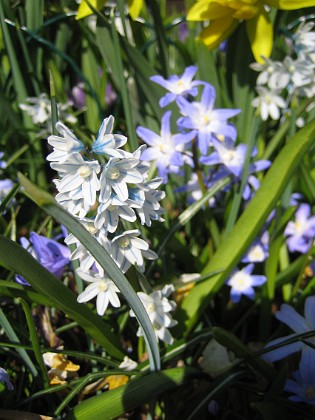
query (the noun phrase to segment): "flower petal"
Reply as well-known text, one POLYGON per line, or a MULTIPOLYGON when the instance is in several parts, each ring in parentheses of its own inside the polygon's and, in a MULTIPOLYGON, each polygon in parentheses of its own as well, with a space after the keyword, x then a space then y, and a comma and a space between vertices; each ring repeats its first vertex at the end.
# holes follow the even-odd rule
POLYGON ((251 19, 246 21, 246 28, 252 51, 256 61, 260 63, 264 63, 262 56, 266 57, 270 57, 272 51, 273 37, 273 27, 268 14, 262 6, 259 14, 251 19))

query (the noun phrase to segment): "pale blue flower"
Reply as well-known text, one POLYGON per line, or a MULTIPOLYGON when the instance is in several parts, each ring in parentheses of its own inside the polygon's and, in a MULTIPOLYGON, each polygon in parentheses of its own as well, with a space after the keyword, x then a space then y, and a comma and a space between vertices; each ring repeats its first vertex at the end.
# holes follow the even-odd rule
POLYGON ((265 231, 261 236, 254 241, 247 251, 245 255, 242 259, 241 262, 246 263, 256 263, 265 261, 269 255, 269 232, 265 231))
POLYGON ((214 105, 216 93, 214 87, 209 84, 205 84, 205 85, 200 102, 190 102, 180 96, 177 100, 177 103, 183 116, 177 121, 178 127, 196 131, 198 142, 198 146, 202 154, 205 155, 212 144, 213 139, 216 136, 224 136, 230 138, 236 138, 236 130, 234 126, 228 122, 228 119, 238 114, 241 110, 233 109, 214 109, 214 105))
POLYGON ((129 205, 128 201, 121 201, 116 194, 112 194, 109 200, 104 203, 100 203, 97 210, 97 213, 94 224, 99 229, 103 226, 108 232, 112 233, 116 231, 119 221, 119 217, 130 222, 134 222, 136 219, 136 215, 133 209, 129 205))
POLYGON ((11 391, 14 389, 14 388, 11 382, 8 374, 4 368, 0 367, 0 382, 4 382, 5 383, 8 390, 11 391))
POLYGON ((287 243, 288 247, 291 252, 296 252, 307 253, 312 245, 315 237, 315 216, 311 216, 311 209, 310 205, 303 203, 297 209, 295 217, 295 221, 290 221, 287 225, 285 229, 284 234, 287 238, 287 243))
POLYGON ((186 95, 197 96, 198 92, 197 86, 204 83, 200 81, 194 81, 192 80, 195 75, 197 71, 197 67, 193 66, 188 66, 185 70, 182 76, 173 75, 166 79, 159 75, 153 76, 149 79, 160 85, 169 91, 167 94, 160 99, 159 103, 162 108, 165 107, 175 100, 181 96, 188 96, 186 95))
POLYGON ((100 182, 97 175, 100 171, 101 167, 98 161, 87 161, 78 153, 74 153, 68 157, 67 160, 62 163, 51 162, 52 169, 58 171, 61 178, 57 185, 58 191, 61 193, 68 193, 70 198, 78 199, 82 198, 86 207, 95 205, 96 199, 96 192, 100 190, 100 182))
POLYGON ((2 159, 4 155, 4 152, 0 152, 0 169, 2 169, 6 168, 6 162, 3 160, 2 159))
MULTIPOLYGON (((21 245, 43 266, 57 277, 60 278, 63 274, 67 265, 69 264, 70 260, 70 255, 71 253, 69 248, 52 239, 38 234, 34 232, 30 232, 30 242, 25 237, 21 237, 20 240, 21 245)), ((16 281, 21 284, 29 286, 29 283, 20 275, 16 275, 16 281)))
POLYGON ((295 402, 303 402, 315 406, 315 350, 309 347, 303 351, 299 366, 299 370, 292 373, 292 377, 295 379, 288 379, 285 385, 284 390, 294 395, 289 396, 288 399, 295 402))
MULTIPOLYGON (((291 306, 287 304, 282 304, 280 310, 275 315, 277 319, 287 325, 295 333, 274 340, 268 343, 265 348, 267 349, 272 346, 279 345, 289 339, 297 337, 299 335, 315 330, 315 296, 310 296, 305 300, 304 313, 305 317, 304 318, 291 306)), ((263 355, 264 359, 271 362, 283 359, 284 358, 293 353, 300 351, 304 352, 309 346, 305 343, 301 341, 297 341, 290 344, 284 345, 274 350, 269 351, 263 355)), ((315 343, 314 337, 306 340, 314 345, 315 343)))
POLYGON ((143 182, 144 178, 140 171, 135 168, 138 164, 138 159, 128 157, 123 159, 115 158, 111 158, 107 164, 103 168, 100 179, 101 184, 100 201, 104 203, 109 200, 113 190, 117 195, 121 201, 126 201, 128 198, 128 184, 135 184, 143 182))
POLYGON ((267 280, 266 276, 260 275, 251 275, 254 268, 254 264, 250 264, 240 270, 235 272, 226 282, 231 288, 230 296, 233 303, 238 303, 240 300, 242 295, 244 295, 253 300, 255 295, 254 287, 263 285, 267 280))
POLYGON ((115 158, 123 157, 126 153, 122 150, 117 150, 121 147, 127 142, 127 137, 123 135, 119 134, 113 134, 112 132, 114 124, 114 116, 110 116, 104 119, 101 126, 99 130, 98 136, 92 146, 92 152, 98 154, 103 154, 109 157, 117 157, 115 158))
POLYGON ((56 127, 57 131, 62 135, 60 136, 53 135, 49 136, 47 140, 49 144, 53 147, 53 152, 48 155, 46 159, 49 161, 62 163, 67 160, 68 156, 74 153, 79 153, 84 150, 84 144, 79 140, 77 138, 71 130, 59 121, 56 123, 56 127))
POLYGON ((96 303, 97 313, 101 316, 103 316, 110 302, 113 307, 117 308, 121 306, 117 293, 120 293, 119 289, 103 270, 98 267, 99 272, 91 271, 84 271, 80 268, 76 269, 77 274, 85 281, 91 284, 78 296, 77 301, 80 303, 86 302, 96 297, 96 303))
POLYGON ((168 173, 178 173, 179 169, 184 163, 184 159, 182 154, 183 148, 183 144, 192 141, 195 136, 194 131, 187 134, 178 134, 172 135, 171 132, 170 125, 171 111, 168 111, 163 115, 161 125, 161 131, 160 135, 146 128, 142 127, 137 127, 137 135, 146 143, 150 146, 143 151, 141 155, 141 160, 148 161, 154 160, 157 165, 159 176, 163 178, 163 182, 166 183, 168 178, 168 173))

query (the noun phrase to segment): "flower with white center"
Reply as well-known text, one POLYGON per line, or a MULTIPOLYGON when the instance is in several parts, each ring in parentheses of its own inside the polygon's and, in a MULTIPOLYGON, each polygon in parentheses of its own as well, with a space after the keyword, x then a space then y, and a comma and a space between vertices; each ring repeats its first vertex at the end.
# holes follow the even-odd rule
POLYGON ((311 208, 309 204, 303 203, 297 209, 295 217, 295 221, 290 221, 285 229, 284 234, 287 238, 287 243, 288 247, 291 252, 296 252, 307 253, 312 245, 315 237, 315 216, 311 216, 311 208))
POLYGON ((265 261, 269 255, 269 235, 268 231, 265 231, 261 236, 261 238, 256 239, 247 251, 247 252, 241 261, 244 263, 256 263, 265 261))
POLYGON ((52 169, 57 170, 62 177, 60 181, 57 185, 58 191, 61 193, 71 193, 82 192, 84 203, 89 206, 93 206, 96 201, 96 192, 100 190, 100 182, 97 176, 101 168, 98 161, 87 161, 78 153, 74 153, 69 156, 67 160, 62 163, 58 163, 52 162, 51 165, 52 169))
POLYGON ((228 170, 238 177, 241 176, 244 164, 247 149, 247 145, 241 144, 234 148, 232 142, 221 142, 213 138, 213 144, 215 151, 209 156, 202 156, 199 161, 207 165, 223 164, 228 170))
MULTIPOLYGON (((168 329, 176 325, 177 325, 177 321, 173 320, 172 315, 171 317, 170 312, 175 310, 176 306, 175 302, 168 299, 168 297, 174 290, 173 285, 166 285, 162 290, 156 291, 149 294, 142 292, 137 293, 147 312, 154 329, 157 339, 160 339, 168 344, 172 344, 174 340, 168 329)), ((137 336, 142 336, 143 332, 140 326, 137 333, 137 336)), ((130 316, 134 317, 135 315, 131 309, 130 316)))
POLYGON ((158 257, 156 253, 149 249, 148 243, 142 239, 138 238, 141 232, 137 229, 133 230, 130 230, 123 233, 114 237, 111 242, 111 255, 114 260, 124 273, 129 269, 131 265, 137 265, 141 271, 144 271, 144 264, 143 257, 154 260, 158 257))
POLYGON ((77 301, 80 303, 86 302, 96 297, 96 303, 97 313, 101 316, 103 316, 110 302, 113 307, 117 308, 121 306, 117 293, 119 293, 119 290, 112 280, 108 277, 106 273, 98 267, 100 272, 95 272, 90 270, 86 272, 79 268, 76 271, 79 276, 85 281, 90 283, 84 291, 78 296, 77 301))
POLYGON ((287 325, 290 329, 294 331, 294 334, 290 334, 286 336, 275 339, 268 343, 265 348, 267 348, 280 345, 277 349, 267 352, 262 356, 266 360, 272 362, 280 360, 292 354, 302 350, 302 355, 311 348, 308 344, 308 341, 312 347, 315 345, 315 339, 314 337, 303 340, 298 340, 294 342, 280 346, 283 342, 294 338, 301 334, 307 333, 315 330, 315 296, 310 296, 305 300, 304 311, 304 317, 297 312, 293 307, 287 304, 282 304, 280 310, 275 315, 279 321, 287 325))
POLYGON ((122 201, 115 195, 117 194, 112 194, 109 200, 104 203, 100 203, 98 207, 97 214, 95 220, 95 226, 99 229, 103 226, 108 232, 112 233, 115 232, 118 226, 119 218, 121 218, 130 222, 134 222, 136 219, 136 215, 133 209, 129 205, 128 201, 122 201))
POLYGON ((241 300, 241 295, 246 295, 248 298, 253 299, 255 295, 254 287, 263 285, 267 280, 265 276, 259 275, 252 275, 253 267, 254 269, 254 264, 249 264, 249 265, 240 270, 236 272, 228 279, 227 283, 231 288, 230 296, 233 303, 237 303, 241 300))
MULTIPOLYGON (((42 93, 37 97, 28 97, 26 100, 28 104, 19 104, 20 109, 21 109, 29 114, 34 124, 44 126, 43 130, 38 133, 38 136, 45 136, 51 133, 52 129, 51 108, 51 102, 46 93, 42 93)), ((71 102, 57 105, 59 118, 60 120, 73 124, 77 122, 77 118, 67 112, 68 108, 72 106, 71 102)))
POLYGON ((48 155, 46 159, 49 161, 53 161, 57 162, 62 163, 67 160, 68 156, 74 153, 78 153, 84 150, 84 146, 82 142, 78 140, 72 131, 62 123, 60 121, 56 123, 56 127, 57 131, 62 135, 60 136, 53 135, 49 136, 47 140, 50 145, 54 148, 53 152, 48 155))
MULTIPOLYGON (((86 271, 92 268, 95 263, 97 265, 96 259, 92 255, 80 242, 73 234, 69 234, 65 239, 65 242, 68 246, 72 244, 76 244, 76 249, 71 255, 71 260, 79 260, 80 264, 80 268, 84 271, 86 271)), ((89 233, 103 246, 107 252, 110 252, 110 245, 109 241, 106 236, 108 234, 104 228, 100 229, 95 228, 94 219, 85 218, 81 220, 82 225, 86 228, 89 233)))
POLYGON ((188 66, 185 70, 182 76, 173 75, 168 78, 170 79, 165 79, 161 76, 157 75, 149 78, 154 82, 160 85, 169 91, 166 95, 161 98, 159 102, 160 107, 165 107, 175 100, 181 96, 188 96, 186 95, 196 96, 198 93, 197 85, 204 84, 200 81, 194 81, 192 80, 195 75, 197 71, 197 67, 193 66, 188 66))
POLYGON ((100 179, 101 187, 100 198, 100 202, 104 203, 110 199, 113 189, 121 201, 126 201, 128 198, 128 183, 135 184, 143 182, 144 179, 142 174, 135 168, 139 162, 138 159, 132 158, 126 158, 122 159, 116 158, 111 158, 107 164, 103 168, 100 179))
POLYGON ((279 120, 280 116, 280 112, 279 108, 284 110, 286 107, 286 103, 283 98, 279 95, 281 91, 277 89, 271 90, 266 88, 262 86, 257 86, 256 90, 260 96, 254 98, 252 101, 252 106, 257 108, 263 121, 267 120, 269 116, 274 120, 279 120))
POLYGON ((283 64, 280 62, 272 60, 266 57, 262 57, 265 63, 252 63, 249 67, 260 73, 257 78, 257 85, 265 85, 267 84, 269 88, 274 89, 281 89, 286 87, 289 81, 284 78, 279 78, 279 74, 283 68, 283 64))
POLYGON ((288 56, 283 61, 284 68, 281 76, 290 80, 292 85, 288 90, 292 90, 309 84, 312 82, 314 71, 314 67, 304 59, 297 59, 295 60, 288 56))
POLYGON ((137 135, 146 143, 151 147, 146 148, 141 155, 141 160, 148 161, 156 160, 159 176, 163 178, 163 182, 166 183, 168 178, 168 174, 172 172, 178 173, 179 167, 183 165, 184 161, 182 155, 182 145, 179 143, 184 143, 191 142, 196 135, 193 131, 186 134, 177 134, 173 135, 171 134, 170 125, 171 111, 168 111, 163 115, 161 125, 161 131, 160 135, 146 128, 142 127, 137 127, 137 135))
POLYGON ((165 198, 165 191, 156 190, 162 182, 162 178, 155 178, 150 181, 145 183, 139 184, 139 188, 143 189, 144 197, 144 201, 142 206, 135 209, 140 219, 142 225, 151 226, 151 220, 165 221, 159 216, 166 211, 160 205, 159 201, 165 198))
POLYGON ((182 97, 178 98, 177 103, 183 116, 178 119, 177 123, 180 128, 194 130, 198 140, 198 146, 202 154, 205 155, 212 144, 212 141, 215 135, 222 135, 231 138, 236 138, 236 130, 234 126, 228 122, 228 119, 238 114, 241 110, 233 109, 214 109, 214 105, 216 94, 214 87, 208 84, 205 84, 200 102, 190 102, 182 97))
POLYGON ((98 136, 92 146, 92 152, 97 154, 101 154, 105 155, 109 157, 114 157, 118 158, 120 157, 124 157, 126 153, 122 150, 116 150, 124 145, 127 141, 127 137, 123 135, 119 134, 114 134, 112 133, 114 122, 114 116, 110 116, 104 119, 101 126, 99 130, 98 136))
POLYGON ((298 56, 305 59, 309 58, 315 64, 315 31, 312 31, 315 25, 315 22, 302 22, 297 29, 295 33, 292 37, 294 44, 294 46, 298 56))

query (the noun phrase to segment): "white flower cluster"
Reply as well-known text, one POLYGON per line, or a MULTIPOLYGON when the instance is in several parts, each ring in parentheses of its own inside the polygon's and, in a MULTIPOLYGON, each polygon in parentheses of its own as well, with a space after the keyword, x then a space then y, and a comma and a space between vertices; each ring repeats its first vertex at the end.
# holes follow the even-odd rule
MULTIPOLYGON (((52 133, 52 123, 51 102, 46 93, 42 93, 37 97, 30 97, 26 98, 27 104, 22 104, 24 103, 19 104, 19 108, 27 113, 32 119, 34 125, 39 125, 41 128, 40 132, 38 132, 36 136, 44 138, 52 133)), ((75 124, 77 122, 77 118, 68 110, 72 107, 72 102, 68 101, 67 103, 61 103, 57 104, 59 119, 63 121, 71 124, 75 124)))
POLYGON ((315 41, 314 22, 302 22, 290 41, 292 46, 290 55, 287 55, 282 62, 264 58, 264 64, 255 63, 251 64, 251 68, 260 73, 258 76, 256 89, 259 96, 253 99, 252 105, 259 110, 262 120, 267 120, 269 116, 274 120, 278 120, 283 112, 288 112, 289 105, 293 96, 311 98, 315 96, 315 41), (285 100, 282 96, 285 95, 285 100))
MULTIPOLYGON (((144 272, 144 258, 153 260, 157 258, 156 253, 149 249, 148 243, 140 237, 140 229, 125 229, 124 223, 135 222, 138 217, 142 225, 151 226, 152 220, 163 221, 162 215, 164 211, 159 202, 165 197, 165 193, 156 189, 162 184, 162 178, 148 179, 149 163, 140 160, 141 154, 146 147, 144 144, 132 153, 120 149, 128 141, 125 136, 113 133, 114 117, 110 116, 103 121, 97 137, 90 150, 61 122, 56 123, 56 128, 61 136, 49 135, 48 142, 54 149, 47 157, 51 167, 58 172, 59 178, 54 180, 58 193, 55 199, 73 215, 77 217, 83 225, 107 251, 124 274, 133 264, 144 272), (101 161, 95 158, 100 155, 101 161)), ((90 285, 78 296, 78 302, 86 302, 96 297, 96 307, 99 315, 103 316, 110 302, 113 307, 121 307, 117 294, 119 290, 90 253, 73 234, 69 234, 65 240, 68 245, 74 244, 76 249, 71 256, 71 260, 79 260, 79 267, 75 272, 90 285)), ((164 324, 158 323, 159 333, 156 337, 170 341, 169 335, 161 329, 174 325, 174 321, 166 314, 164 324)), ((164 303, 165 313, 171 309, 164 303)))

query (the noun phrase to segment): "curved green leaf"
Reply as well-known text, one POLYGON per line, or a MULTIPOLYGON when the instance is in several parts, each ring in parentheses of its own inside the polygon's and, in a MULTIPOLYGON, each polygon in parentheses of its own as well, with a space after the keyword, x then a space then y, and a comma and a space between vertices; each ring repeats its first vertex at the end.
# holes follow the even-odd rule
POLYGON ((68 229, 94 257, 105 271, 110 276, 121 292, 134 312, 144 332, 147 341, 150 364, 152 370, 160 370, 160 359, 157 341, 150 319, 140 299, 129 283, 127 279, 110 256, 105 250, 97 241, 82 225, 78 220, 57 204, 51 196, 37 187, 19 172, 18 176, 21 184, 24 188, 27 195, 60 223, 68 229))
POLYGON ((201 372, 191 368, 174 368, 167 370, 150 374, 140 378, 131 381, 125 385, 97 396, 91 398, 82 402, 78 405, 66 416, 66 420, 81 420, 100 419, 107 420, 115 418, 120 415, 137 407, 153 398, 157 397, 160 393, 168 391, 178 386, 191 377, 201 372))
POLYGON ((5 237, 0 236, 0 264, 22 275, 37 291, 50 300, 51 305, 67 314, 70 318, 74 320, 92 336, 97 342, 103 346, 109 354, 119 359, 123 359, 123 353, 120 351, 118 338, 111 332, 108 325, 100 317, 96 315, 86 306, 78 303, 74 294, 56 277, 35 260, 25 249, 15 242, 5 237))
POLYGON ((186 326, 187 331, 191 330, 197 321, 199 316, 205 308, 214 294, 220 289, 235 266, 262 228, 266 220, 285 188, 288 182, 295 172, 303 157, 310 147, 314 144, 315 128, 315 120, 302 129, 290 139, 280 152, 265 177, 260 188, 252 200, 222 244, 203 271, 202 275, 224 268, 224 271, 204 282, 197 284, 183 301, 180 315, 181 327, 186 326))

